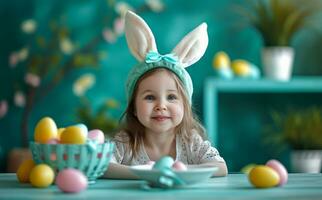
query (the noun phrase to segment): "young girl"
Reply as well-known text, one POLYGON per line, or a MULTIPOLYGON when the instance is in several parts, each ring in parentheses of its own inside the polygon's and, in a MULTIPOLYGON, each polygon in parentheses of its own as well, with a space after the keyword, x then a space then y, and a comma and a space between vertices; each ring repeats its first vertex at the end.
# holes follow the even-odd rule
POLYGON ((129 171, 129 166, 134 165, 144 165, 158 160, 164 156, 171 156, 174 160, 182 162, 187 165, 195 165, 216 166, 220 169, 213 174, 216 176, 223 176, 227 175, 227 168, 224 160, 215 148, 211 146, 209 141, 203 140, 205 135, 204 129, 194 116, 191 108, 193 88, 191 79, 185 68, 196 62, 203 56, 208 44, 207 25, 203 23, 181 40, 181 41, 174 49, 171 54, 161 55, 158 53, 154 37, 148 25, 137 15, 129 11, 125 17, 125 32, 128 45, 132 53, 140 62, 138 65, 133 68, 129 75, 126 86, 128 97, 128 106, 124 115, 124 126, 122 131, 116 135, 114 139, 116 146, 109 168, 105 174, 105 177, 112 178, 137 178, 129 171))

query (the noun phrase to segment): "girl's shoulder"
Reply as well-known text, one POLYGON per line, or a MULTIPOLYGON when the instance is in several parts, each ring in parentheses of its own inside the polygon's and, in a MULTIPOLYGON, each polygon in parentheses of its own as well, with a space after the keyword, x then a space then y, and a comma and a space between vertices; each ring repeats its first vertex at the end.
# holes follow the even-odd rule
POLYGON ((189 146, 192 145, 197 144, 195 143, 200 143, 204 141, 203 137, 198 132, 196 129, 192 129, 189 133, 183 134, 179 134, 180 140, 179 140, 181 143, 185 143, 189 145, 189 146))
POLYGON ((203 140, 203 138, 202 133, 199 133, 198 130, 194 129, 191 129, 189 133, 184 134, 187 138, 192 139, 199 139, 203 140))

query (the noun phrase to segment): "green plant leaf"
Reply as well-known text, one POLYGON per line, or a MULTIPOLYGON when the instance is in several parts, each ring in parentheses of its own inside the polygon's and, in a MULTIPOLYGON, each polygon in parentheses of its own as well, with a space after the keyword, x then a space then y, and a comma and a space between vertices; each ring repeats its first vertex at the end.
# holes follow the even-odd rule
POLYGON ((304 0, 255 0, 251 1, 247 1, 248 3, 242 8, 237 9, 239 14, 246 19, 246 21, 258 31, 261 35, 265 46, 289 46, 293 37, 301 30, 312 27, 313 23, 312 23, 311 19, 318 14, 321 10, 321 2, 313 0, 308 1, 304 0))
POLYGON ((280 146, 287 145, 294 149, 322 149, 322 108, 316 107, 310 107, 310 108, 299 110, 290 110, 285 113, 281 113, 274 111, 271 113, 272 123, 266 128, 265 132, 267 133, 265 136, 268 141, 275 144, 280 146))

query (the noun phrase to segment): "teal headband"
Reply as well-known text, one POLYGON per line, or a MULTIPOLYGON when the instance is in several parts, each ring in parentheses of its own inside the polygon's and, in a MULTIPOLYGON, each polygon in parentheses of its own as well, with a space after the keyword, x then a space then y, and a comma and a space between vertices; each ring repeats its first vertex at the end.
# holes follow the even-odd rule
POLYGON ((192 81, 190 76, 188 73, 178 60, 178 58, 172 54, 160 55, 158 52, 150 51, 146 56, 144 61, 135 66, 130 72, 126 83, 127 98, 129 102, 133 94, 135 86, 136 86, 138 80, 146 73, 151 70, 158 68, 165 68, 171 71, 176 74, 179 79, 180 79, 185 90, 185 91, 190 103, 192 102, 193 86, 192 81))

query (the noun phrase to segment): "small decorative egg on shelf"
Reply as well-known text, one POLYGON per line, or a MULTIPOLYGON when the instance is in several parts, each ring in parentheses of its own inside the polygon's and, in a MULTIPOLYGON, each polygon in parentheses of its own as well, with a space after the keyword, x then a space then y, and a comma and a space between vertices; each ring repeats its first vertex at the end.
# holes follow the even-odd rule
POLYGON ((221 51, 217 53, 216 53, 213 59, 213 67, 217 76, 221 78, 229 80, 235 78, 252 79, 256 79, 260 78, 260 72, 257 66, 254 64, 246 60, 242 59, 238 59, 231 61, 231 60, 226 52, 221 51))
POLYGON ((232 71, 230 66, 231 62, 229 56, 225 52, 221 51, 220 50, 213 58, 213 67, 215 71, 217 76, 224 79, 228 79, 228 80, 233 78, 234 76, 233 71, 232 71))
POLYGON ((236 59, 238 60, 234 60, 231 65, 233 71, 235 75, 235 77, 253 79, 257 79, 260 77, 260 73, 257 66, 256 66, 248 61, 241 59, 236 59))

